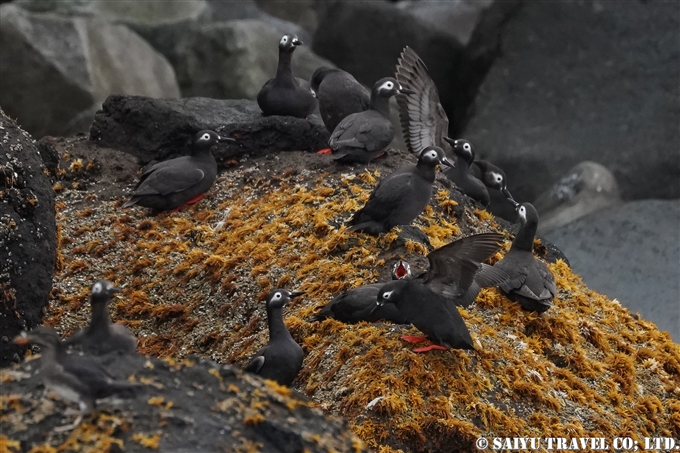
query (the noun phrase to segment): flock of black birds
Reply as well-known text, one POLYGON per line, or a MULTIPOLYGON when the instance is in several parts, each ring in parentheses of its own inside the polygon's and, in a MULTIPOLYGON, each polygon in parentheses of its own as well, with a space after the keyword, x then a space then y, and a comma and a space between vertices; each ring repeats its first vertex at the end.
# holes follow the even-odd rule
MULTIPOLYGON (((509 252, 493 266, 483 263, 500 250, 503 236, 497 233, 476 234, 455 241, 428 253, 429 269, 414 277, 408 264, 401 260, 394 265, 390 282, 373 284, 351 289, 337 296, 317 313, 310 321, 333 318, 346 323, 388 321, 416 326, 426 337, 403 336, 404 341, 432 343, 412 351, 423 352, 433 349, 475 349, 470 333, 457 307, 469 307, 483 287, 498 287, 525 310, 541 313, 549 309, 556 292, 554 277, 545 264, 533 256, 533 244, 538 222, 537 212, 530 203, 517 203, 507 191, 503 171, 485 161, 476 161, 472 144, 465 140, 448 138, 448 120, 439 100, 437 90, 423 62, 413 50, 406 46, 398 61, 395 78, 387 77, 375 83, 370 93, 346 71, 322 67, 315 72, 310 83, 292 76, 291 61, 295 47, 302 44, 295 35, 284 35, 279 42, 279 62, 276 77, 266 82, 257 98, 264 115, 283 115, 305 118, 318 108, 325 125, 331 133, 328 151, 338 163, 367 163, 379 156, 394 138, 394 129, 389 118, 389 98, 396 96, 407 148, 419 158, 417 164, 400 169, 383 178, 374 189, 365 205, 349 221, 349 231, 359 231, 374 235, 384 233, 399 225, 409 225, 429 203, 438 165, 447 166, 445 174, 459 190, 485 205, 489 202, 489 188, 500 190, 516 208, 521 225, 509 252)), ((41 346, 42 357, 40 371, 46 385, 65 398, 78 403, 81 409, 80 418, 95 408, 96 400, 109 396, 133 397, 144 390, 141 384, 116 381, 96 357, 107 353, 136 354, 136 338, 125 326, 110 323, 107 305, 118 289, 109 281, 98 281, 91 289, 92 318, 89 326, 62 342, 54 328, 39 327, 16 338, 16 344, 35 343, 41 346)), ((217 164, 209 149, 218 142, 226 139, 207 129, 194 135, 192 142, 192 155, 160 162, 145 169, 125 206, 139 205, 157 211, 177 209, 183 204, 195 202, 212 187, 217 175, 217 164)), ((282 310, 286 303, 305 293, 276 289, 265 298, 270 340, 248 363, 245 370, 290 386, 302 367, 304 354, 284 324, 282 310)))

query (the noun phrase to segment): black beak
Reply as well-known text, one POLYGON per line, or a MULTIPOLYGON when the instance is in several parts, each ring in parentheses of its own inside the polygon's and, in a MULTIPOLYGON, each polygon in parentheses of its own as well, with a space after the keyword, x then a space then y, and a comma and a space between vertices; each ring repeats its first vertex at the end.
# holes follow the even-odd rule
POLYGON ((380 301, 377 301, 373 308, 371 310, 369 314, 373 314, 377 309, 383 305, 380 301))
POLYGON ((235 142, 238 140, 228 137, 219 137, 218 140, 218 142, 235 142))
POLYGON ((440 161, 442 164, 447 166, 451 168, 455 168, 455 164, 453 163, 445 157, 442 157, 440 161))
POLYGON ((515 201, 508 189, 505 187, 504 186, 501 190, 501 191, 511 204, 516 208, 520 205, 517 201, 515 201))
POLYGON ((121 288, 119 287, 113 287, 108 290, 112 293, 119 293, 121 292, 121 288))
POLYGON ((447 142, 453 146, 455 146, 455 142, 457 141, 449 137, 444 137, 443 139, 447 142))
POLYGON ((307 293, 303 291, 297 291, 295 292, 291 292, 289 297, 292 299, 303 295, 307 293))
POLYGON ((304 43, 298 39, 294 39, 293 38, 292 43, 295 46, 301 45, 304 43))

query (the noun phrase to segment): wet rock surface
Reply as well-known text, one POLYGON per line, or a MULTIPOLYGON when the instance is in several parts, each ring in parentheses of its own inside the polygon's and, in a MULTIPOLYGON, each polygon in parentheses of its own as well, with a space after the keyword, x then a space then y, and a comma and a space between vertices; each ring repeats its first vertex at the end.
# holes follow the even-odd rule
POLYGON ((0 200, 0 306, 0 367, 19 359, 20 347, 10 343, 11 339, 25 329, 39 325, 43 317, 52 285, 52 276, 55 269, 57 247, 54 199, 54 194, 39 152, 32 138, 0 110, 0 200))
POLYGON ((264 117, 256 102, 245 100, 220 100, 205 98, 173 99, 154 99, 136 96, 110 96, 104 104, 103 109, 97 113, 90 135, 93 140, 102 145, 123 150, 137 156, 143 164, 155 159, 162 160, 186 153, 188 140, 194 133, 204 129, 211 129, 223 136, 237 139, 236 143, 217 144, 212 151, 219 164, 247 154, 253 157, 264 155, 277 151, 300 150, 312 152, 326 147, 329 135, 320 118, 316 114, 307 119, 277 116, 264 117))

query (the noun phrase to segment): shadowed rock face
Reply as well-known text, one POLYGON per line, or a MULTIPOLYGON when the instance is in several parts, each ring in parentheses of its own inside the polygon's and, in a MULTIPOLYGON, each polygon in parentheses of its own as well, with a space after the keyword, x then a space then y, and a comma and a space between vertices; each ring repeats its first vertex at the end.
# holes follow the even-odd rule
POLYGON ((73 417, 65 414, 65 408, 74 406, 46 397, 36 361, 22 364, 10 370, 3 370, 0 397, 4 404, 10 394, 18 403, 6 412, 0 425, 3 435, 30 447, 46 443, 56 446, 78 439, 82 444, 91 446, 94 451, 108 451, 107 445, 124 442, 126 452, 144 452, 150 448, 165 452, 190 451, 197 452, 240 451, 258 447, 256 451, 284 453, 335 451, 356 453, 366 451, 363 443, 348 429, 347 422, 337 417, 324 415, 319 409, 313 409, 305 397, 287 388, 243 372, 237 368, 195 359, 180 361, 151 359, 139 356, 109 354, 100 360, 122 380, 134 374, 134 381, 147 383, 146 394, 114 404, 103 401, 98 404, 99 414, 84 418, 83 423, 71 432, 57 433, 54 428, 73 422, 73 417), (132 429, 110 429, 123 423, 132 429))
POLYGON ((307 119, 279 116, 264 117, 255 101, 241 100, 218 100, 206 98, 172 99, 154 99, 137 96, 110 96, 105 102, 102 110, 98 112, 90 132, 91 139, 103 145, 123 150, 137 156, 144 164, 154 159, 161 160, 187 153, 187 140, 196 132, 206 129, 216 130, 221 136, 235 138, 237 143, 219 144, 211 150, 218 163, 247 154, 253 157, 279 151, 293 150, 314 151, 327 146, 328 132, 318 116, 314 115, 307 119), (163 124, 163 128, 149 128, 148 124, 163 124))
POLYGON ((19 127, 0 110, 0 180, 2 184, 0 193, 0 290, 0 366, 7 366, 22 348, 9 342, 24 329, 38 325, 41 321, 51 288, 56 259, 56 230, 54 206, 54 193, 37 149, 31 137, 19 127))

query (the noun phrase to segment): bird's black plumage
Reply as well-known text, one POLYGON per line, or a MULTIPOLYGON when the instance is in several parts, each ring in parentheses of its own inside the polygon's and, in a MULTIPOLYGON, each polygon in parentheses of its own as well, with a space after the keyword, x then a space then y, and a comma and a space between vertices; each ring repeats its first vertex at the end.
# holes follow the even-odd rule
MULTIPOLYGON (((385 305, 381 307, 376 307, 376 298, 384 283, 375 283, 350 289, 336 296, 316 314, 312 317, 312 321, 320 321, 328 318, 332 318, 345 323, 355 323, 363 321, 370 322, 385 320, 398 324, 403 324, 409 322, 398 310, 394 305, 385 305)), ((392 280, 411 278, 410 266, 404 261, 400 260, 393 266, 392 275, 392 280)))
POLYGON ((115 380, 101 364, 89 355, 68 354, 58 334, 54 329, 47 327, 39 327, 15 338, 14 342, 18 344, 35 343, 41 347, 40 374, 46 386, 65 399, 79 403, 81 414, 73 425, 63 428, 71 428, 77 426, 83 415, 96 410, 96 400, 112 396, 123 398, 133 398, 143 393, 145 389, 143 385, 115 380))
POLYGON ((302 366, 304 355, 302 348, 296 343, 284 323, 282 313, 283 306, 290 300, 305 293, 302 292, 293 292, 283 289, 276 289, 267 296, 267 314, 269 330, 269 342, 263 348, 258 351, 245 368, 245 370, 259 375, 264 378, 273 380, 282 385, 289 386, 294 380, 302 366))
POLYGON ((437 88, 428 73, 426 65, 420 58, 415 51, 407 46, 403 50, 398 60, 396 71, 396 80, 409 92, 402 92, 396 96, 403 135, 408 149, 416 155, 429 146, 439 146, 446 154, 450 148, 444 137, 448 137, 449 120, 440 102, 437 88))
POLYGON ((307 82, 293 76, 291 66, 292 56, 296 46, 303 44, 296 35, 286 34, 281 39, 279 43, 279 58, 276 76, 265 83, 258 94, 257 103, 265 116, 273 115, 290 116, 300 118, 305 118, 315 111, 317 101, 307 82))
POLYGON ((503 170, 497 166, 485 160, 476 160, 470 165, 469 172, 476 178, 482 181, 486 187, 500 191, 509 200, 513 200, 512 196, 507 188, 507 179, 503 170))
POLYGON ((126 353, 130 354, 136 352, 136 339, 128 328, 120 324, 112 324, 108 312, 108 305, 113 295, 121 290, 108 281, 102 280, 94 284, 91 291, 92 318, 89 325, 64 341, 64 345, 96 355, 101 355, 113 352, 126 353))
POLYGON ((324 67, 320 67, 314 73, 310 81, 311 88, 316 94, 319 105, 319 112, 328 132, 333 133, 339 123, 350 114, 362 112, 368 109, 370 105, 371 93, 350 74, 340 69, 324 67))
POLYGON ((436 147, 429 147, 422 152, 416 165, 403 168, 394 172, 381 180, 371 194, 365 206, 354 214, 350 221, 350 231, 362 231, 375 235, 386 232, 398 225, 408 225, 420 214, 430 201, 437 165, 443 163, 450 166, 449 162, 443 155, 443 151, 436 147))
POLYGON ((508 280, 499 286, 510 299, 520 304, 524 310, 542 313, 550 308, 557 290, 554 277, 545 263, 534 257, 533 252, 533 244, 538 222, 538 215, 534 207, 529 203, 517 204, 517 211, 521 226, 514 240, 510 250, 503 259, 496 263, 494 267, 502 270, 509 276, 508 280))
POLYGON ((455 140, 445 137, 445 140, 449 142, 452 146, 455 162, 455 167, 446 169, 444 173, 457 187, 462 192, 487 207, 490 202, 490 196, 486 186, 482 181, 468 171, 473 163, 475 155, 474 150, 471 143, 466 140, 461 139, 455 140))
POLYGON ((457 349, 474 349, 473 342, 468 329, 458 310, 454 306, 452 311, 447 306, 446 299, 435 292, 418 280, 398 280, 384 285, 381 289, 377 299, 377 304, 394 304, 405 317, 417 328, 426 335, 431 342, 441 346, 457 349))
POLYGON ((177 208, 203 194, 211 188, 216 178, 217 172, 217 164, 210 150, 217 142, 231 139, 223 139, 214 132, 209 130, 203 130, 194 135, 192 142, 192 155, 180 157, 157 163, 145 169, 132 193, 131 199, 124 203, 123 207, 137 205, 150 208, 155 211, 163 211, 177 208))
POLYGON ((371 92, 370 106, 367 110, 346 116, 335 128, 329 140, 329 146, 333 150, 334 160, 343 163, 368 163, 381 153, 390 143, 394 137, 394 129, 390 120, 389 98, 400 92, 400 85, 394 78, 388 77, 375 82, 371 92))

